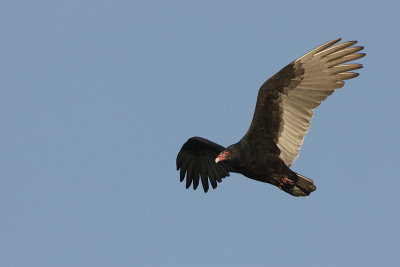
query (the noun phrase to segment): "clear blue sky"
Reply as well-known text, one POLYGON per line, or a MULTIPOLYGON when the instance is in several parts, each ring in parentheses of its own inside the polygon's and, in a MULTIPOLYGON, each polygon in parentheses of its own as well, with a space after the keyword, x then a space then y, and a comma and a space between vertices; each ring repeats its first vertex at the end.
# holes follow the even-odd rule
POLYGON ((400 176, 398 172, 400 124, 398 72, 400 9, 399 1, 81 1, 20 1, 2 0, 0 7, 0 266, 293 266, 400 266, 400 222, 399 201, 400 176), (348 82, 317 109, 311 128, 293 170, 314 179, 318 189, 308 198, 295 198, 272 186, 247 179, 240 175, 232 175, 208 193, 184 189, 175 170, 175 158, 182 144, 191 136, 202 136, 226 146, 238 141, 247 130, 252 116, 259 86, 278 70, 316 46, 337 37, 358 41, 365 46, 366 57, 357 61, 364 64, 360 77, 348 82))

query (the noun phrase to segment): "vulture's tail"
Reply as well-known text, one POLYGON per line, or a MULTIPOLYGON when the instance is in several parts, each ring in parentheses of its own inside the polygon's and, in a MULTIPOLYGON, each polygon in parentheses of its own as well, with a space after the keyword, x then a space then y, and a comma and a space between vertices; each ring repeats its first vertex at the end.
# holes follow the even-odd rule
POLYGON ((285 191, 290 194, 294 196, 307 196, 312 192, 316 190, 316 186, 314 185, 313 180, 306 177, 302 175, 295 173, 296 176, 294 186, 288 187, 285 191))

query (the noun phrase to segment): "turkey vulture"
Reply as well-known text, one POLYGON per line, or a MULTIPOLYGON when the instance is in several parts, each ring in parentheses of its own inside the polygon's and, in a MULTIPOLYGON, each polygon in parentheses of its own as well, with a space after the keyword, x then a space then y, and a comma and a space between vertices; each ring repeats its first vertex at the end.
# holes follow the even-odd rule
POLYGON ((350 41, 337 44, 341 39, 339 38, 323 44, 286 66, 264 83, 259 90, 254 115, 248 131, 238 143, 231 145, 226 148, 206 139, 199 137, 192 137, 183 145, 176 159, 177 170, 180 170, 180 181, 182 182, 186 175, 186 188, 190 187, 193 182, 193 189, 197 189, 200 179, 205 192, 209 189, 209 180, 214 190, 217 186, 217 182, 220 182, 232 172, 240 173, 249 178, 263 182, 269 183, 294 196, 307 196, 316 189, 312 180, 288 169, 297 157, 305 136, 309 129, 314 109, 337 89, 341 88, 344 84, 343 80, 351 79, 360 75, 350 71, 362 68, 362 64, 342 64, 365 56, 365 53, 356 53, 364 48, 356 45, 357 41, 350 41))

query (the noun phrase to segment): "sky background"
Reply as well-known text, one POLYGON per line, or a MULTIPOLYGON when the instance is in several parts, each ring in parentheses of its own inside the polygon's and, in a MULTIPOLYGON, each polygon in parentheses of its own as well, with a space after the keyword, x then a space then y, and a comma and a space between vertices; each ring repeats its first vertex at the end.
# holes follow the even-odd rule
POLYGON ((21 1, 1 0, 0 8, 0 266, 307 266, 400 266, 399 158, 400 115, 398 78, 400 5, 398 1, 157 1, 21 1), (357 61, 364 64, 360 77, 349 81, 318 108, 300 154, 291 169, 315 180, 317 191, 307 198, 295 198, 274 187, 233 174, 208 193, 185 189, 175 168, 176 155, 184 142, 192 136, 201 136, 226 146, 238 141, 248 129, 253 114, 258 88, 267 79, 287 64, 319 45, 337 37, 358 41, 365 46, 366 57, 357 61))

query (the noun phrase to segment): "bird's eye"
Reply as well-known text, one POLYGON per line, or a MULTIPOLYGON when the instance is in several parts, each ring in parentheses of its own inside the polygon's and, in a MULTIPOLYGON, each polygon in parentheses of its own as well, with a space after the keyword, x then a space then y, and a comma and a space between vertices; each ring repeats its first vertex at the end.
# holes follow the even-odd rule
POLYGON ((228 155, 227 151, 226 153, 225 151, 223 154, 223 157, 227 157, 228 155))

